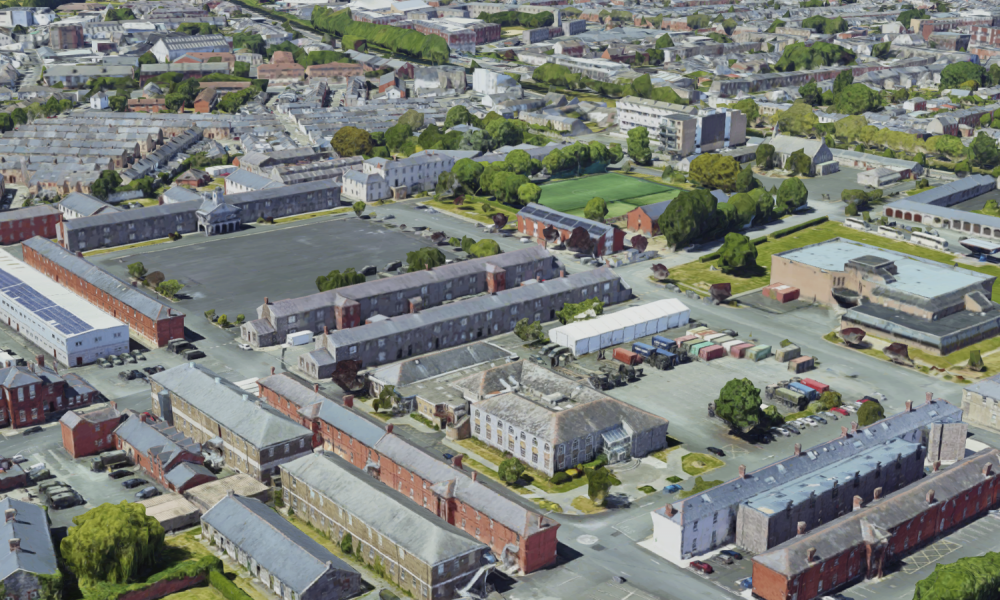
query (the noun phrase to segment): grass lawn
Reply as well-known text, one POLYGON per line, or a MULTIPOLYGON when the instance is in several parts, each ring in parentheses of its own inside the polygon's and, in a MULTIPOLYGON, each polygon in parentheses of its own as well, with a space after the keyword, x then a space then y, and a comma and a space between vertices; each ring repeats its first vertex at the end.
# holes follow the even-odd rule
POLYGON ((544 510, 558 513, 562 513, 563 511, 562 507, 557 503, 542 499, 532 499, 537 504, 544 510))
MULTIPOLYGON (((529 485, 533 485, 548 493, 560 493, 572 490, 587 484, 587 478, 582 476, 558 485, 552 483, 548 476, 535 470, 526 467, 524 474, 521 478, 529 485)), ((502 452, 474 438, 461 439, 456 442, 485 459, 498 466, 506 458, 502 452)), ((518 488, 507 486, 519 493, 527 493, 518 488)), ((495 471, 489 470, 494 474, 490 477, 500 481, 495 471)), ((467 457, 463 459, 463 463, 468 463, 469 459, 467 457)))
MULTIPOLYGON (((854 230, 832 221, 828 221, 781 238, 758 245, 758 269, 747 276, 728 275, 719 270, 711 271, 710 266, 718 267, 716 260, 704 263, 697 261, 671 269, 670 277, 675 283, 696 291, 707 292, 711 284, 729 282, 732 286, 732 293, 737 294, 762 287, 770 283, 771 255, 814 244, 838 237, 950 265, 955 263, 955 255, 904 242, 854 230)), ((1000 278, 1000 267, 990 265, 978 266, 959 264, 960 268, 968 269, 1000 278)), ((995 282, 992 295, 994 301, 1000 301, 1000 284, 995 282)))
POLYGON ((501 480, 497 472, 489 467, 467 456, 463 457, 463 467, 468 467, 476 471, 512 491, 519 494, 524 495, 530 493, 528 490, 522 487, 511 487, 501 480))
POLYGON ((505 229, 516 229, 516 216, 519 208, 511 207, 496 201, 489 202, 492 209, 490 213, 485 213, 482 201, 476 200, 470 200, 467 195, 465 202, 459 206, 455 206, 453 198, 432 199, 424 200, 423 203, 436 209, 464 216, 474 220, 492 225, 494 223, 492 217, 486 215, 501 212, 508 215, 508 223, 505 229))
POLYGON ((97 249, 84 253, 85 256, 92 256, 123 250, 127 250, 142 247, 154 245, 171 241, 169 238, 158 238, 160 239, 151 240, 134 244, 97 249))
POLYGON ((650 455, 665 463, 669 462, 668 461, 668 454, 672 451, 681 447, 679 446, 672 446, 656 452, 655 452, 650 455))
POLYGON ((333 209, 325 211, 321 211, 291 216, 273 220, 275 224, 287 223, 304 220, 327 215, 353 212, 353 208, 349 207, 340 207, 342 208, 333 209))
POLYGON ((695 479, 695 483, 691 490, 685 490, 678 493, 678 499, 684 499, 719 485, 725 482, 719 480, 705 481, 699 476, 695 479))
MULTIPOLYGON (((556 210, 573 214, 578 210, 581 212, 591 198, 600 197, 609 203, 609 209, 613 203, 634 198, 647 197, 656 194, 673 191, 674 189, 647 180, 616 173, 601 174, 570 179, 542 185, 540 203, 556 210)), ((631 205, 622 214, 638 205, 631 205)))
MULTIPOLYGON (((961 376, 972 379, 987 377, 1000 373, 1000 352, 996 352, 1000 347, 1000 337, 995 337, 942 356, 928 353, 918 348, 912 347, 908 348, 908 356, 919 364, 937 368, 941 370, 961 370, 961 376), (980 350, 986 371, 979 373, 965 370, 972 350, 980 350)), ((880 350, 868 347, 852 349, 888 362, 892 361, 880 350)), ((835 331, 823 336, 826 341, 842 345, 842 341, 835 331)), ((865 339, 878 339, 887 345, 891 342, 869 335, 865 339)))
POLYGON ((571 502, 571 506, 576 509, 585 514, 593 514, 605 511, 606 508, 594 504, 589 497, 581 496, 576 498, 571 502))
POLYGON ((699 453, 690 453, 681 458, 683 471, 690 475, 698 475, 723 466, 725 463, 721 460, 715 457, 705 454, 699 453))
MULTIPOLYGON (((210 550, 200 541, 194 538, 201 533, 198 526, 183 533, 167 537, 166 544, 171 547, 186 554, 192 558, 197 559, 211 554, 210 550)), ((252 583, 246 571, 232 570, 227 566, 224 571, 234 583, 255 600, 273 600, 258 590, 252 583)), ((179 600, 216 600, 222 596, 215 588, 208 587, 204 588, 195 588, 168 596, 174 598, 188 594, 189 596, 179 600), (209 596, 208 591, 215 594, 209 596)))

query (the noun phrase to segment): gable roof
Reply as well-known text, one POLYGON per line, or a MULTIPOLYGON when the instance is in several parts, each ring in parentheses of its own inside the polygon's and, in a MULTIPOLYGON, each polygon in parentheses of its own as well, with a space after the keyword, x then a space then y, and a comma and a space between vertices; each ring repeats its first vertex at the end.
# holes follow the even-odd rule
POLYGON ((13 508, 16 512, 14 518, 10 521, 0 523, 0 534, 7 539, 19 539, 21 551, 12 552, 8 543, 0 547, 0 581, 5 580, 11 575, 19 571, 43 575, 52 575, 58 572, 56 557, 46 514, 42 507, 34 504, 13 499, 8 497, 0 501, 0 512, 6 515, 6 510, 13 508))

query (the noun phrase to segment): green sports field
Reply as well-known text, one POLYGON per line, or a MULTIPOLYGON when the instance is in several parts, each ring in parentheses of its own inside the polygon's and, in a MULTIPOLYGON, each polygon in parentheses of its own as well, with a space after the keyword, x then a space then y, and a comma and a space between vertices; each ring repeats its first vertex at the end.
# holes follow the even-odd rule
POLYGON ((681 190, 633 177, 617 174, 602 174, 543 185, 540 203, 561 212, 578 216, 584 216, 584 209, 588 201, 594 197, 604 198, 608 205, 609 212, 607 218, 612 219, 623 215, 637 207, 674 198, 681 190))

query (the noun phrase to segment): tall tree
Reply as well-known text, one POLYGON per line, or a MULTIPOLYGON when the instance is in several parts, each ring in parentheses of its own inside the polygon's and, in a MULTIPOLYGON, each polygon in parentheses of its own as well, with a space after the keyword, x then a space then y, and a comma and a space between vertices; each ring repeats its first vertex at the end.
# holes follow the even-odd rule
POLYGON ((726 235, 720 251, 720 256, 718 263, 722 271, 727 274, 737 274, 746 270, 752 266, 756 267, 758 254, 756 246, 747 236, 738 233, 732 232, 726 235))
POLYGON ((740 172, 739 165, 733 157, 712 153, 698 155, 690 164, 689 176, 691 180, 709 189, 720 189, 728 194, 736 191, 736 179, 740 172))
POLYGON ((439 249, 431 247, 426 247, 415 251, 407 253, 406 259, 410 272, 418 271, 436 267, 445 264, 446 259, 443 253, 439 249))
POLYGON ((762 187, 762 185, 754 176, 752 166, 749 165, 740 171, 735 181, 734 190, 738 193, 745 193, 757 188, 762 187))
POLYGON ((984 169, 991 169, 1000 163, 1000 155, 998 155, 997 143, 995 139, 980 131, 969 147, 968 152, 969 159, 972 165, 984 169))
POLYGON ((119 504, 102 504, 72 519, 74 526, 69 528, 68 535, 60 542, 60 552, 65 563, 81 583, 89 585, 104 583, 118 584, 132 582, 144 568, 151 567, 164 545, 165 532, 163 527, 155 518, 147 516, 144 505, 123 501, 119 504))
POLYGON ((808 191, 804 185, 798 178, 793 177, 783 181, 778 190, 777 197, 777 209, 783 214, 788 214, 800 207, 806 204, 808 197, 808 191))
POLYGON ((717 222, 717 200, 709 191, 702 189, 681 192, 667 207, 658 220, 660 229, 669 245, 674 248, 681 248, 690 244, 707 232, 715 229, 717 222))
POLYGON ((512 457, 502 460, 498 466, 498 477, 508 485, 514 485, 525 471, 525 467, 520 461, 512 457))
POLYGON ((346 126, 338 130, 331 139, 331 144, 334 150, 342 157, 346 157, 370 154, 373 146, 371 135, 366 131, 350 126, 346 126))
POLYGON ((627 145, 630 158, 639 165, 647 165, 651 163, 652 157, 652 153, 650 149, 648 131, 644 126, 631 128, 628 132, 628 140, 627 145))
POLYGON ((456 179, 469 194, 478 189, 480 178, 484 170, 484 166, 480 163, 467 158, 463 158, 455 162, 452 171, 456 179))
POLYGON ((773 145, 763 143, 758 146, 756 150, 756 163, 757 167, 763 170, 770 170, 773 166, 773 157, 775 153, 775 149, 773 145))
POLYGON ((869 400, 862 405, 858 412, 858 425, 862 427, 871 425, 885 418, 885 412, 881 404, 874 400, 869 400))
POLYGON ((719 397, 715 403, 715 414, 724 421, 733 429, 739 430, 745 433, 757 425, 760 421, 762 414, 760 392, 748 378, 730 380, 720 391, 719 397))
POLYGON ((608 213, 608 209, 606 201, 600 197, 593 197, 587 204, 584 209, 584 214, 585 218, 597 221, 603 223, 605 218, 608 213))
POLYGON ((852 69, 845 69, 844 71, 840 72, 834 80, 833 91, 835 97, 846 87, 853 84, 854 80, 852 69))
POLYGON ((815 81, 810 81, 804 85, 799 87, 799 92, 804 102, 814 107, 820 105, 822 102, 822 94, 815 81))

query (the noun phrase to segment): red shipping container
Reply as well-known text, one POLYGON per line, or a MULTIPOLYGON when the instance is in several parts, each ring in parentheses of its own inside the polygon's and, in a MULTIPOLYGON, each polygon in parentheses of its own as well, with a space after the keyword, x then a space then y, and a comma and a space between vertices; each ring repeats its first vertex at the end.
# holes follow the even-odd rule
POLYGON ((624 348, 615 348, 613 354, 613 358, 628 365, 635 366, 642 363, 642 357, 638 354, 630 351, 624 348))
POLYGON ((720 345, 712 345, 699 349, 699 358, 704 361, 710 361, 725 356, 725 349, 720 345))
POLYGON ((746 343, 733 346, 730 349, 730 356, 734 358, 743 358, 746 351, 754 346, 754 344, 746 343))
POLYGON ((814 389, 821 394, 827 391, 829 391, 830 387, 829 385, 808 378, 804 378, 799 382, 804 385, 814 389))
POLYGON ((696 337, 704 338, 711 335, 715 335, 718 333, 712 330, 705 330, 695 334, 696 337))
POLYGON ((798 299, 800 293, 799 289, 779 282, 775 282, 763 288, 762 292, 764 296, 768 297, 783 303, 798 299))

